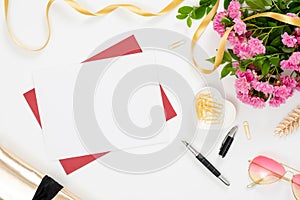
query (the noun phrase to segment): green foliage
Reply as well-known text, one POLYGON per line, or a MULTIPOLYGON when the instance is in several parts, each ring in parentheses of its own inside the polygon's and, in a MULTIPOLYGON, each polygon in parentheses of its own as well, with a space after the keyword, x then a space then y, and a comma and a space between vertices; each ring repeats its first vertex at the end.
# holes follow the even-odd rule
POLYGON ((225 68, 224 66, 221 72, 221 78, 223 78, 227 76, 229 74, 234 70, 235 70, 232 65, 231 63, 227 63, 229 64, 225 65, 225 68))
POLYGON ((179 7, 178 13, 183 14, 189 14, 193 11, 193 7, 189 6, 184 6, 180 8, 179 7))
POLYGON ((228 51, 231 56, 234 60, 238 61, 241 59, 236 55, 235 55, 232 49, 228 49, 228 51))
POLYGON ((267 60, 263 63, 262 68, 262 75, 264 75, 268 74, 268 73, 270 70, 271 65, 270 64, 267 60))
MULTIPOLYGON (((231 75, 235 75, 237 68, 235 67, 238 63, 238 69, 245 71, 248 69, 255 69, 260 79, 264 81, 269 81, 273 83, 277 81, 279 76, 283 71, 279 63, 283 60, 287 60, 292 53, 296 51, 300 51, 300 45, 297 45, 293 48, 289 48, 282 43, 282 34, 287 33, 290 35, 295 35, 295 26, 290 25, 274 19, 265 17, 259 17, 246 21, 247 29, 253 38, 258 38, 263 41, 266 51, 264 55, 256 55, 255 57, 244 60, 240 59, 237 55, 234 54, 233 49, 228 49, 225 51, 221 62, 223 66, 221 73, 221 78, 231 75)), ((243 5, 241 9, 243 19, 259 13, 268 12, 275 12, 281 14, 294 13, 300 16, 300 0, 237 0, 243 5)), ((199 6, 184 6, 179 9, 176 18, 180 20, 186 20, 187 27, 191 27, 194 21, 192 20, 199 20, 207 15, 215 4, 217 0, 199 0, 199 6)), ((232 27, 234 24, 233 20, 228 16, 222 18, 221 23, 227 28, 232 27)), ((224 0, 223 8, 227 9, 232 0, 224 0)), ((213 57, 206 60, 214 64, 216 57, 213 57)), ((294 72, 299 77, 300 77, 300 73, 294 72)), ((249 40, 251 36, 247 36, 249 40)))
POLYGON ((291 53, 295 51, 295 48, 291 48, 284 46, 282 49, 283 52, 286 53, 291 53))
POLYGON ((229 5, 232 0, 224 0, 224 8, 227 9, 229 5))
POLYGON ((205 60, 213 64, 215 63, 216 56, 212 57, 205 60))
POLYGON ((262 0, 256 1, 258 0, 247 0, 245 1, 248 6, 253 9, 259 9, 263 10, 265 7, 264 1, 262 0))
POLYGON ((199 7, 195 9, 194 9, 192 13, 192 17, 191 15, 192 18, 197 20, 203 18, 206 12, 206 8, 204 7, 199 7))
POLYGON ((188 15, 186 14, 179 14, 175 17, 178 19, 182 20, 188 17, 188 15))
POLYGON ((192 26, 192 21, 191 17, 188 17, 187 20, 187 26, 190 27, 192 26))
POLYGON ((193 23, 193 20, 199 20, 201 19, 210 12, 213 7, 216 3, 217 0, 200 0, 199 2, 199 6, 183 6, 178 9, 178 13, 176 17, 177 19, 182 20, 186 19, 186 23, 188 27, 191 27, 193 23))

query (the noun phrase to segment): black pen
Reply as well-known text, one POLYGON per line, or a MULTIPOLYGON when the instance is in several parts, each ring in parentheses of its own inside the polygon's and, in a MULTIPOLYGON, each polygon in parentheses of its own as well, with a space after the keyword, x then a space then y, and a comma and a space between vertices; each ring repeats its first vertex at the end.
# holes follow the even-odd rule
POLYGON ((222 143, 222 145, 219 152, 219 155, 223 158, 225 157, 234 139, 234 137, 238 129, 238 126, 234 126, 228 133, 222 143))
POLYGON ((203 165, 212 173, 226 185, 228 186, 230 185, 229 181, 227 181, 225 177, 221 175, 221 174, 207 159, 200 153, 188 143, 186 141, 182 141, 185 146, 190 150, 203 165))

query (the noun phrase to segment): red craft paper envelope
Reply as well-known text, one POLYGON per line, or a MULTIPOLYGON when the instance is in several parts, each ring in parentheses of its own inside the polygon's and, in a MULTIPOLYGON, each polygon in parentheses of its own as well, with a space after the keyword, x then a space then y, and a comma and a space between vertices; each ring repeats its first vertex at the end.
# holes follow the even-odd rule
POLYGON ((168 121, 173 118, 177 116, 177 114, 174 109, 167 96, 164 91, 163 87, 160 85, 159 84, 160 88, 160 89, 162 100, 163 105, 166 119, 166 121, 168 121))
MULTIPOLYGON (((94 61, 102 59, 111 58, 119 56, 129 55, 130 54, 141 53, 142 51, 137 41, 133 35, 129 37, 104 50, 88 59, 82 63, 94 61)), ((93 161, 105 155, 110 152, 102 152, 102 153, 86 155, 77 157, 63 159, 59 160, 66 174, 69 174, 79 169, 93 161)), ((40 116, 38 108, 37 100, 34 88, 29 91, 23 94, 36 119, 41 127, 42 127, 40 119, 40 116)))
POLYGON ((25 93, 23 95, 27 102, 36 119, 40 126, 42 128, 38 106, 36 96, 35 90, 34 88, 25 93))
POLYGON ((88 59, 82 62, 83 63, 99 60, 109 58, 127 55, 131 54, 140 53, 142 52, 142 50, 139 45, 134 35, 133 35, 129 37, 104 50, 88 59))
POLYGON ((61 164, 66 174, 68 175, 81 168, 88 164, 105 155, 110 152, 105 152, 101 153, 82 156, 75 157, 71 158, 61 159, 59 161, 61 164))

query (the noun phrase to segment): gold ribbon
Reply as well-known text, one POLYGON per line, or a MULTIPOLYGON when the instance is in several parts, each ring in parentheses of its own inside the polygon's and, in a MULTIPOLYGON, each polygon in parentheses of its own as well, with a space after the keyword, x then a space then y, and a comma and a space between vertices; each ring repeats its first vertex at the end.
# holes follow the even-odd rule
MULTIPOLYGON (((228 29, 227 30, 221 39, 217 52, 215 61, 213 69, 210 70, 201 68, 197 63, 193 56, 193 60, 195 65, 201 72, 205 74, 209 74, 213 72, 221 65, 225 50, 226 46, 226 42, 229 35, 232 30, 233 30, 234 26, 233 26, 228 29)), ((274 19, 291 25, 300 27, 300 18, 296 18, 281 14, 272 12, 266 12, 264 13, 256 14, 247 18, 246 18, 242 21, 247 21, 256 18, 262 17, 266 17, 274 19)), ((206 27, 205 24, 201 24, 199 28, 198 27, 200 33, 197 33, 198 29, 196 32, 193 39, 193 43, 192 48, 194 48, 196 42, 206 27)))
POLYGON ((216 70, 217 68, 213 67, 215 68, 211 70, 205 69, 199 66, 194 56, 194 52, 195 46, 197 42, 203 33, 206 29, 209 24, 214 17, 218 9, 220 2, 220 0, 217 0, 216 4, 214 5, 212 9, 209 13, 203 20, 195 32, 192 39, 191 50, 193 62, 196 68, 201 72, 205 74, 209 74, 216 70))
MULTIPOLYGON (((163 15, 168 13, 182 3, 185 0, 174 0, 165 7, 160 11, 157 13, 152 13, 144 10, 134 5, 130 4, 115 4, 107 6, 104 8, 94 13, 91 12, 86 9, 74 0, 64 0, 68 5, 78 12, 84 15, 91 16, 99 16, 108 14, 119 8, 124 8, 135 14, 146 17, 158 16, 163 15)), ((49 12, 52 5, 55 1, 56 0, 49 0, 46 7, 46 11, 47 33, 47 38, 46 40, 40 47, 36 48, 30 48, 25 45, 19 40, 17 38, 14 34, 10 26, 8 14, 9 14, 8 10, 9 6, 9 0, 4 0, 4 4, 5 18, 9 34, 12 39, 16 44, 22 48, 32 51, 39 51, 45 48, 48 44, 50 40, 51 36, 51 29, 49 16, 49 12)))
MULTIPOLYGON (((74 0, 64 0, 68 5, 79 13, 89 16, 99 16, 108 14, 119 8, 124 8, 135 14, 146 17, 150 17, 163 15, 168 13, 182 3, 185 0, 174 0, 165 7, 160 11, 156 13, 152 13, 144 10, 134 5, 130 4, 115 4, 107 6, 100 10, 94 13, 90 12, 74 0)), ((221 39, 216 56, 216 58, 213 69, 206 69, 199 66, 194 56, 194 49, 197 42, 211 21, 214 17, 218 9, 221 0, 217 0, 216 4, 214 5, 212 9, 208 14, 203 20, 195 32, 192 39, 191 50, 192 54, 193 62, 196 68, 201 72, 205 74, 209 74, 213 72, 221 65, 225 50, 226 46, 226 42, 228 37, 234 26, 230 27, 225 33, 221 39)), ((50 40, 51 36, 51 29, 49 17, 49 12, 51 7, 55 0, 49 0, 46 7, 47 36, 46 41, 40 47, 36 48, 30 48, 25 45, 17 39, 12 30, 9 23, 8 14, 9 0, 4 0, 5 18, 9 34, 13 41, 19 46, 25 49, 32 51, 39 51, 45 48, 48 44, 50 40)), ((266 12, 264 13, 256 14, 245 19, 242 21, 247 21, 255 18, 262 17, 266 17, 270 18, 292 25, 300 27, 300 18, 296 18, 281 14, 272 12, 266 12)))

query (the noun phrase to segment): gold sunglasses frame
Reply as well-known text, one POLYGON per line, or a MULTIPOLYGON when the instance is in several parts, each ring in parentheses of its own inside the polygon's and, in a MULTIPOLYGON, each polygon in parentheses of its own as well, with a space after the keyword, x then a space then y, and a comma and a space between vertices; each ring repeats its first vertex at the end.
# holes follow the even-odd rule
MULTIPOLYGON (((292 181, 295 176, 300 174, 300 170, 299 170, 288 165, 283 163, 280 163, 275 160, 265 156, 262 157, 264 157, 273 160, 284 167, 285 171, 285 172, 282 176, 272 171, 274 174, 278 175, 278 180, 277 180, 273 182, 268 184, 270 184, 275 183, 281 180, 283 180, 291 183, 292 184, 290 185, 295 184, 299 185, 297 183, 293 183, 292 181), (288 173, 288 172, 292 174, 292 179, 290 179, 284 176, 288 173), (291 170, 286 170, 289 169, 291 170), (296 171, 297 173, 295 173, 296 171), (299 174, 297 174, 298 172, 299 174)), ((258 165, 257 163, 253 163, 253 161, 256 157, 252 160, 248 160, 249 164, 248 171, 248 175, 249 177, 252 181, 253 182, 249 184, 248 183, 247 188, 251 188, 257 185, 262 185, 260 182, 265 178, 262 178, 257 181, 253 180, 253 179, 250 174, 250 168, 251 164, 255 164, 258 165)), ((300 200, 300 198, 297 198, 294 191, 293 186, 292 188, 292 192, 296 200, 300 200)), ((265 170, 269 170, 264 167, 259 165, 261 167, 267 169, 265 170)), ((299 186, 300 188, 300 185, 299 186)))

